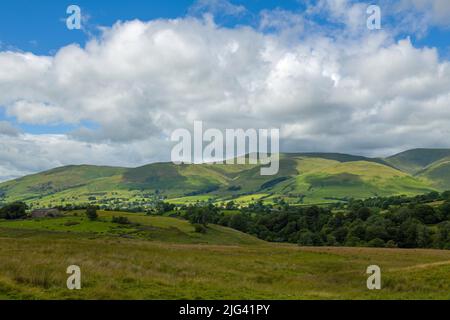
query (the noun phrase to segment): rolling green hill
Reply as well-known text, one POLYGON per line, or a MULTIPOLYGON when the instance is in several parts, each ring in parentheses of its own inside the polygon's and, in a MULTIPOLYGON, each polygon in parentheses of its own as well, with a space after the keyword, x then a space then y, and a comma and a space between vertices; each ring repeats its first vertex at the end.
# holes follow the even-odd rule
POLYGON ((450 188, 450 149, 414 149, 383 159, 333 153, 293 153, 280 155, 280 170, 276 176, 260 176, 260 165, 187 164, 177 165, 170 163, 155 163, 136 168, 101 167, 97 166, 67 166, 5 182, 0 184, 0 201, 5 202, 23 200, 36 206, 54 206, 62 204, 93 203, 119 207, 127 205, 142 206, 156 198, 174 199, 173 203, 184 203, 210 199, 221 202, 233 200, 243 204, 257 200, 272 201, 276 198, 282 198, 291 203, 304 204, 333 202, 353 198, 365 198, 375 196, 412 195, 450 188))
POLYGON ((392 156, 385 159, 386 162, 403 171, 413 174, 417 173, 427 167, 443 159, 450 157, 450 149, 412 149, 392 156))
POLYGON ((413 149, 395 155, 390 157, 386 158, 386 162, 397 168, 414 176, 423 181, 427 184, 439 190, 446 190, 450 189, 450 149, 413 149))
POLYGON ((450 190, 450 158, 444 160, 438 161, 434 163, 426 168, 418 172, 417 176, 421 177, 429 181, 431 185, 439 189, 444 190, 450 190))
POLYGON ((115 167, 97 166, 82 165, 80 166, 69 166, 58 168, 37 174, 27 176, 0 184, 0 194, 11 200, 30 200, 70 190, 78 190, 84 187, 87 192, 93 192, 117 188, 122 175, 128 169, 115 167))
POLYGON ((298 159, 297 163, 300 174, 295 177, 295 181, 291 183, 287 183, 282 190, 278 190, 283 194, 288 194, 292 193, 305 195, 305 203, 318 203, 335 199, 351 198, 366 198, 374 196, 384 196, 400 194, 410 195, 415 194, 429 192, 431 187, 422 181, 396 169, 375 162, 363 161, 340 162, 333 160, 329 160, 318 158, 309 158, 303 157, 298 159))

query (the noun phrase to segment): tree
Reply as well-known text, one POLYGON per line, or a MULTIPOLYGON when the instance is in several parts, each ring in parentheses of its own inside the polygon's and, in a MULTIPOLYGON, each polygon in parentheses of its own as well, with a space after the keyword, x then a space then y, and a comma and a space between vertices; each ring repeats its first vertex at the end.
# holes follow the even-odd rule
POLYGON ((371 247, 385 247, 385 243, 384 240, 383 240, 379 238, 374 238, 376 239, 373 239, 368 242, 368 246, 371 247))
POLYGON ((429 192, 431 193, 426 194, 427 199, 433 201, 437 200, 438 198, 439 200, 440 194, 438 192, 434 191, 433 192, 429 192))
POLYGON ((431 206, 427 205, 419 205, 414 208, 414 216, 422 222, 426 224, 432 224, 436 223, 440 220, 439 215, 431 206))
POLYGON ((335 237, 336 241, 342 244, 345 242, 348 232, 348 231, 347 227, 342 226, 344 227, 339 227, 331 234, 335 237))
POLYGON ((303 229, 298 232, 298 244, 304 246, 313 246, 315 241, 315 237, 314 233, 306 229, 303 229))
POLYGON ((235 203, 233 201, 229 201, 226 205, 226 210, 232 210, 236 209, 235 203))
POLYGON ((174 204, 167 203, 163 201, 158 201, 155 205, 155 209, 158 215, 159 214, 163 214, 171 211, 174 210, 175 206, 174 204))
POLYGON ((369 218, 371 214, 371 210, 369 208, 365 207, 361 207, 357 212, 357 218, 358 218, 364 221, 368 219, 369 218))
POLYGON ((118 216, 113 216, 112 218, 112 222, 115 223, 124 225, 131 224, 131 221, 126 217, 120 216, 116 217, 118 216))
POLYGON ((27 205, 25 203, 21 202, 13 202, 15 203, 8 204, 1 208, 0 211, 0 218, 12 220, 25 218, 26 216, 27 205))
POLYGON ((230 227, 239 231, 246 232, 248 229, 249 225, 246 216, 242 214, 234 214, 230 220, 229 228, 230 227))
POLYGON ((186 214, 186 218, 193 224, 200 224, 206 227, 208 223, 210 223, 212 219, 213 213, 210 208, 200 207, 194 207, 192 206, 187 209, 186 214))
POLYGON ((439 248, 446 249, 450 249, 450 221, 439 223, 438 227, 435 246, 439 248))
POLYGON ((417 247, 419 228, 421 224, 419 220, 410 218, 404 222, 400 225, 399 234, 399 243, 400 247, 411 248, 417 247))
POLYGON ((440 207, 440 209, 443 221, 444 220, 450 220, 450 201, 448 200, 447 199, 440 207))
POLYGON ((93 206, 88 206, 86 210, 86 216, 87 216, 89 220, 93 221, 97 220, 98 216, 97 212, 97 208, 93 206))
POLYGON ((388 236, 386 228, 387 224, 387 220, 382 217, 378 215, 372 215, 366 222, 366 228, 365 232, 366 240, 369 241, 377 238, 382 239, 386 239, 388 236))
POLYGON ((366 230, 363 221, 359 219, 353 221, 350 226, 349 228, 349 232, 348 236, 349 238, 352 237, 356 238, 363 239, 365 238, 366 230))
POLYGON ((417 230, 417 242, 419 247, 423 248, 427 248, 431 246, 432 241, 428 227, 427 227, 424 225, 420 225, 417 230))
POLYGON ((441 196, 444 200, 450 200, 450 191, 446 191, 442 193, 441 196))
POLYGON ((386 247, 389 248, 396 248, 398 247, 396 243, 394 242, 396 241, 390 240, 388 242, 387 240, 386 247))
POLYGON ((361 239, 356 236, 348 236, 346 242, 345 241, 345 246, 348 246, 353 247, 357 246, 361 243, 361 239))
POLYGON ((318 230, 319 220, 320 209, 316 206, 315 206, 307 208, 305 215, 306 213, 306 222, 308 226, 308 229, 315 231, 317 231, 318 230))

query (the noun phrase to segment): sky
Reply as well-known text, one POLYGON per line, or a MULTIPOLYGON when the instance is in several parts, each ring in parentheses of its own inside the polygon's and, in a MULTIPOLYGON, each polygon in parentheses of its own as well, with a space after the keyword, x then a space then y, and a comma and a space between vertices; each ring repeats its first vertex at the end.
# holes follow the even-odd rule
POLYGON ((177 128, 192 129, 194 120, 202 120, 207 128, 279 128, 281 150, 285 152, 338 152, 372 156, 385 156, 415 147, 450 147, 450 0, 353 1, 349 0, 272 1, 250 0, 147 1, 143 0, 118 1, 92 0, 87 1, 15 0, 0 3, 0 181, 69 164, 137 166, 157 161, 170 161, 170 134, 177 128), (69 30, 66 25, 68 5, 78 5, 81 9, 81 30, 69 30), (372 30, 367 27, 369 5, 378 5, 381 11, 381 28, 372 30))

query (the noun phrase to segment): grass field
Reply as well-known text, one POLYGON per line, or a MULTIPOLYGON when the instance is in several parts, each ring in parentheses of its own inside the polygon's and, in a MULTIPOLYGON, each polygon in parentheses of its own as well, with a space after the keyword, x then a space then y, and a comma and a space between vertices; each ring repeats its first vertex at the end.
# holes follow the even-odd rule
POLYGON ((118 212, 100 212, 100 221, 92 222, 87 220, 78 212, 61 218, 20 221, 0 221, 0 299, 450 299, 450 251, 352 248, 323 248, 301 247, 294 245, 267 243, 231 229, 210 225, 206 234, 195 233, 193 227, 187 221, 166 217, 157 217, 118 212), (372 264, 380 265, 382 273, 382 290, 371 291, 366 288, 366 267, 372 264), (80 265, 82 273, 82 290, 71 291, 66 288, 66 268, 71 264, 80 265), (126 216, 135 224, 123 226, 111 222, 112 216, 126 216))

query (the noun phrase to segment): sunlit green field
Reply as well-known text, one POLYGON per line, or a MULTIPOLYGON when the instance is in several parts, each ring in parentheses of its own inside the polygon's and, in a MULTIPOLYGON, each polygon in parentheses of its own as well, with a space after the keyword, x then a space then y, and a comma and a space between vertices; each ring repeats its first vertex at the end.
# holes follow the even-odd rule
POLYGON ((156 217, 120 212, 100 212, 99 221, 88 221, 80 210, 61 218, 20 221, 0 221, 0 299, 398 299, 450 299, 450 251, 352 248, 308 248, 292 245, 267 243, 231 229, 218 226, 209 226, 206 234, 195 233, 194 229, 187 221, 166 217, 156 217), (371 291, 366 288, 366 267, 372 264, 380 265, 382 272, 382 290, 371 291), (80 266, 82 273, 82 290, 69 291, 66 287, 66 267, 74 264, 80 266), (119 225, 111 222, 112 216, 127 216, 132 225, 119 225))

